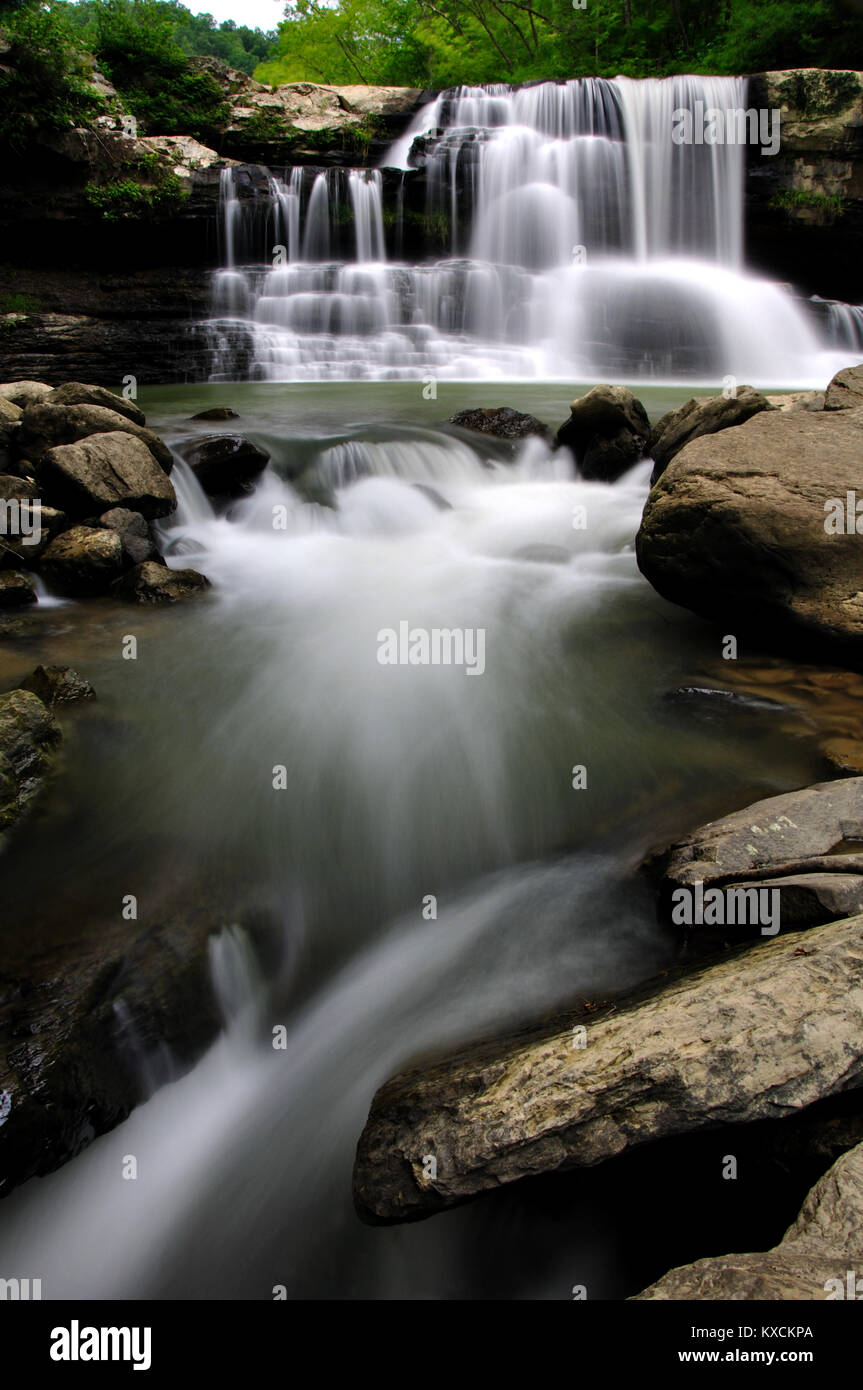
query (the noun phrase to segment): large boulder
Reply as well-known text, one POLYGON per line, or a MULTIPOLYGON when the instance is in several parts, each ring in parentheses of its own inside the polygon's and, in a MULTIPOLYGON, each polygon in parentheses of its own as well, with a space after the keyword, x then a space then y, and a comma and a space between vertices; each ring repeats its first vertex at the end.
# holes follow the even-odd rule
POLYGON ((780 644, 797 655, 830 653, 854 666, 863 658, 863 547, 855 531, 854 498, 849 533, 833 533, 831 518, 861 484, 860 460, 863 449, 863 410, 826 412, 762 412, 738 427, 691 441, 673 460, 650 493, 636 541, 637 564, 660 595, 722 624, 726 633, 750 633, 760 646, 780 644))
POLYGON ((711 1257, 674 1269, 636 1296, 637 1300, 695 1300, 760 1301, 860 1299, 857 1280, 863 1273, 863 1143, 841 1156, 809 1192, 798 1217, 777 1246, 767 1251, 711 1257))
POLYGON ((833 377, 827 389, 824 408, 830 410, 858 409, 863 407, 863 365, 842 370, 833 377))
POLYGON ((399 1075, 379 1089, 358 1145, 354 1174, 355 1206, 364 1221, 379 1224, 418 1219, 530 1175, 592 1165, 634 1146, 695 1130, 793 1114, 821 1098, 863 1085, 863 917, 856 917, 731 951, 716 963, 685 972, 599 1009, 567 1015, 508 1039, 476 1044, 443 1061, 399 1075))
POLYGON ((117 507, 109 510, 98 518, 98 525, 118 532, 121 537, 125 551, 131 564, 135 565, 152 560, 163 564, 163 558, 158 548, 152 525, 139 512, 123 507, 117 507))
POLYGON ((538 436, 551 443, 553 439, 553 433, 550 427, 531 415, 522 413, 508 407, 463 410, 451 417, 449 423, 464 429, 504 439, 515 440, 533 436, 538 436))
POLYGON ((120 535, 114 530, 75 526, 52 541, 42 557, 41 568, 47 582, 64 595, 83 597, 105 593, 129 565, 120 535))
POLYGON ((164 471, 169 474, 173 465, 173 456, 162 440, 151 431, 137 424, 115 410, 99 405, 61 405, 45 403, 29 406, 24 411, 15 443, 19 456, 38 463, 47 451, 55 446, 71 444, 92 435, 120 431, 140 439, 148 448, 164 471))
POLYGON ((766 397, 749 386, 741 386, 728 399, 723 395, 706 398, 693 398, 677 409, 667 412, 652 429, 647 445, 646 451, 655 464, 651 480, 654 484, 668 464, 685 445, 693 439, 744 423, 755 414, 772 408, 766 397))
POLYGON ((269 461, 269 456, 241 435, 209 435, 184 443, 178 451, 191 468, 204 491, 213 496, 239 497, 252 493, 255 481, 269 461))
POLYGON ((572 402, 570 418, 559 428, 556 444, 571 449, 581 474, 584 479, 613 482, 643 457, 650 432, 650 423, 643 405, 628 389, 619 386, 599 385, 582 397, 572 402))
POLYGON ((45 399, 46 404, 57 405, 96 405, 115 411, 139 426, 146 426, 146 416, 135 403, 101 386, 71 381, 53 389, 45 399))
POLYGON ((18 689, 0 697, 0 830, 7 830, 18 821, 42 786, 52 767, 54 751, 61 740, 60 729, 50 712, 34 693, 18 689))
POLYGON ((46 399, 51 393, 52 389, 49 385, 36 381, 24 380, 22 381, 0 384, 0 397, 6 401, 14 404, 22 409, 28 405, 40 403, 46 399))
POLYGON ((150 518, 164 517, 176 508, 176 497, 172 483, 145 443, 124 431, 111 431, 47 449, 38 466, 38 483, 45 495, 73 517, 82 518, 117 507, 127 508, 150 518))
POLYGON ((205 576, 192 569, 175 570, 154 562, 146 562, 137 565, 113 586, 113 594, 124 601, 142 604, 169 604, 200 595, 210 587, 210 583, 205 576))

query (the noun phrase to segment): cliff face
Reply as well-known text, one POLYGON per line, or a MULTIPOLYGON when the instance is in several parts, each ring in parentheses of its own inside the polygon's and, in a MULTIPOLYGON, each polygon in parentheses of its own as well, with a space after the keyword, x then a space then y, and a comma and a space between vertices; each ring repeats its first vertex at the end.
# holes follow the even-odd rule
MULTIPOLYGON (((403 88, 325 87, 302 83, 272 89, 209 58, 199 60, 221 85, 227 108, 224 122, 201 136, 131 136, 118 101, 90 127, 43 138, 23 155, 0 162, 0 374, 5 379, 31 377, 51 382, 74 378, 115 384, 129 370, 143 383, 207 377, 207 339, 193 324, 207 314, 209 272, 222 263, 218 206, 221 171, 233 166, 240 199, 264 199, 268 169, 299 163, 315 167, 377 165, 390 142, 403 132, 427 93, 403 88)), ((863 303, 863 276, 859 248, 863 225, 863 75, 813 69, 755 75, 749 82, 749 105, 781 111, 781 146, 776 156, 763 156, 757 146, 748 151, 746 201, 748 259, 759 271, 825 297, 863 303)), ((448 230, 426 216, 426 172, 420 166, 406 175, 383 171, 387 206, 402 202, 400 257, 445 256, 448 230)), ((109 84, 94 74, 99 90, 113 95, 109 84)))

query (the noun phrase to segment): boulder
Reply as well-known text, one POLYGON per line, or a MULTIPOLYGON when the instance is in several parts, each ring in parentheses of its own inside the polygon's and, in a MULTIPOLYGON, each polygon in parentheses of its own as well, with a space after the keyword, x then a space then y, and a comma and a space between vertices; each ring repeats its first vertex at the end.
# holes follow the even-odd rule
POLYGON ((65 532, 51 542, 42 557, 41 568, 47 582, 63 594, 78 597, 90 596, 107 592, 128 566, 122 541, 118 533, 112 530, 92 528, 78 525, 65 532))
POLYGON ((733 397, 727 398, 723 395, 706 398, 692 398, 678 409, 667 412, 652 429, 647 445, 646 451, 655 464, 651 480, 654 484, 668 464, 690 440, 741 424, 759 412, 772 408, 766 397, 749 386, 740 386, 733 397))
POLYGON ((66 704, 95 699, 97 694, 91 684, 69 666, 49 666, 39 665, 22 683, 20 688, 36 695, 47 708, 62 704, 66 704))
POLYGON ((37 500, 39 496, 39 488, 34 480, 22 478, 15 475, 0 474, 0 500, 37 500))
POLYGON ((43 382, 23 380, 25 381, 0 384, 0 398, 12 403, 21 408, 44 401, 51 394, 52 388, 43 382))
POLYGON ((56 446, 70 444, 92 435, 120 431, 134 436, 146 444, 153 456, 165 472, 169 473, 173 465, 173 456, 162 440, 151 431, 140 426, 115 410, 98 405, 62 405, 38 404, 25 408, 15 444, 19 457, 25 457, 37 464, 48 450, 56 446))
POLYGON ((795 656, 834 654, 840 664, 858 665, 863 659, 863 548, 850 518, 851 534, 828 531, 836 511, 860 485, 860 459, 863 448, 863 409, 827 412, 761 412, 736 428, 693 440, 673 460, 649 495, 635 546, 640 570, 662 596, 722 624, 725 633, 749 633, 759 646, 772 645, 790 649, 795 656))
POLYGON ((42 786, 53 764, 54 751, 61 740, 60 729, 50 712, 35 694, 22 690, 15 690, 0 697, 0 830, 7 830, 18 821, 42 786))
POLYGON ((498 438, 514 440, 534 436, 539 436, 551 444, 553 440, 553 432, 548 426, 531 415, 520 413, 510 407, 464 410, 451 417, 449 423, 464 429, 494 436, 498 438))
POLYGON ((65 514, 56 509, 33 502, 24 501, 19 513, 17 534, 12 534, 8 529, 0 547, 0 569, 22 565, 29 568, 35 567, 52 539, 68 527, 68 520, 65 514))
POLYGON ((34 583, 31 577, 25 573, 13 570, 0 571, 0 609, 15 608, 35 604, 37 599, 34 583))
POLYGON ((777 1246, 767 1251, 711 1257, 674 1269, 636 1296, 636 1300, 687 1300, 762 1301, 860 1299, 863 1287, 855 1282, 863 1270, 863 1143, 841 1156, 809 1192, 798 1217, 777 1246))
POLYGON ((378 1090, 358 1145, 354 1173, 354 1202, 361 1218, 372 1225, 418 1219, 531 1175, 593 1165, 634 1146, 701 1129, 788 1116, 821 1098, 863 1085, 863 917, 859 916, 728 952, 717 963, 682 972, 601 1009, 573 1013, 507 1039, 476 1044, 443 1061, 399 1075, 378 1090), (427 1156, 436 1157, 436 1177, 428 1176, 427 1156))
POLYGON ((191 417, 191 420, 222 421, 239 418, 239 413, 229 407, 223 406, 215 406, 199 412, 191 417))
POLYGON ((21 419, 23 412, 22 408, 9 399, 4 397, 0 397, 0 422, 7 423, 16 423, 21 419))
POLYGON ((204 491, 213 496, 238 497, 252 493, 255 480, 268 464, 269 456, 241 435, 211 435, 190 441, 181 446, 178 451, 191 468, 204 491))
POLYGON ((131 564, 135 565, 150 560, 164 563, 157 544, 151 524, 138 512, 121 507, 111 509, 98 518, 98 525, 118 532, 123 542, 124 548, 131 564))
POLYGON ((47 449, 38 466, 38 483, 44 494, 74 518, 82 518, 117 507, 128 508, 150 518, 164 517, 176 508, 176 497, 172 483, 145 443, 124 431, 111 431, 47 449))
POLYGON ((863 407, 863 365, 842 370, 833 377, 826 391, 824 406, 825 410, 835 410, 858 409, 863 407))
POLYGON ((210 587, 210 582, 200 573, 192 569, 175 570, 154 562, 146 562, 137 565, 113 586, 113 594, 124 601, 142 604, 168 604, 199 595, 210 587))
POLYGON ((557 445, 571 449, 583 479, 613 482, 643 457, 650 431, 650 424, 644 406, 625 387, 600 385, 572 403, 570 417, 560 428, 557 435, 557 445))
POLYGON ((106 408, 122 415, 139 426, 146 426, 146 416, 135 403, 101 386, 91 385, 72 381, 53 389, 45 399, 47 404, 56 405, 93 405, 106 408))

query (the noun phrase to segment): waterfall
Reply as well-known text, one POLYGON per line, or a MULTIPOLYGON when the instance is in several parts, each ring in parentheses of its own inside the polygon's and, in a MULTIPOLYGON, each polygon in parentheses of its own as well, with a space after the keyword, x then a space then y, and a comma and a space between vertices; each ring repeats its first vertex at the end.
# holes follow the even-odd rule
POLYGON ((585 79, 513 89, 502 85, 445 91, 424 106, 377 170, 295 168, 271 177, 264 213, 258 199, 238 198, 230 169, 222 182, 223 269, 215 275, 212 315, 213 379, 229 378, 240 341, 247 344, 252 377, 265 380, 409 379, 688 380, 714 384, 728 374, 764 386, 821 386, 860 344, 855 308, 837 304, 826 314, 789 289, 745 272, 743 249, 744 145, 735 139, 711 142, 697 124, 704 113, 744 113, 748 87, 744 78, 686 76, 664 79, 585 79), (674 123, 680 110, 693 116, 695 136, 678 144, 674 123), (406 260, 403 249, 420 239, 421 249, 406 260))

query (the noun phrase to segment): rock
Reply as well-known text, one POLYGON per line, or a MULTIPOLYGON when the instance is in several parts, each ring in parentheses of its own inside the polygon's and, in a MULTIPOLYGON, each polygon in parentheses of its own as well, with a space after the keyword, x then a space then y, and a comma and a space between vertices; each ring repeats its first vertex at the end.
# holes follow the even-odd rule
POLYGON ((636 1300, 709 1300, 748 1301, 825 1300, 840 1298, 860 1298, 855 1281, 863 1265, 863 1143, 841 1156, 809 1192, 798 1217, 779 1244, 769 1251, 711 1257, 674 1269, 636 1296, 636 1300), (851 1288, 848 1283, 848 1270, 854 1271, 851 1288))
POLYGON ((69 406, 41 404, 27 407, 22 417, 16 445, 20 457, 27 457, 38 465, 45 453, 52 447, 71 444, 93 435, 118 431, 127 433, 142 441, 165 472, 169 473, 173 465, 173 456, 162 440, 151 431, 138 425, 116 411, 97 405, 75 405, 69 406))
POLYGON ((137 565, 113 586, 114 597, 133 603, 167 604, 198 595, 210 587, 210 582, 200 573, 192 569, 175 570, 153 562, 146 562, 137 565))
POLYGON ((0 397, 0 422, 9 423, 16 423, 21 419, 23 412, 21 407, 5 397, 0 397))
POLYGON ((851 518, 852 535, 826 532, 831 513, 860 485, 859 461, 863 444, 863 410, 826 412, 762 412, 738 427, 691 441, 674 459, 650 493, 636 541, 637 564, 660 595, 722 624, 724 633, 750 633, 762 648, 767 644, 790 648, 795 656, 835 654, 840 664, 858 665, 863 657, 863 552, 851 518))
POLYGON ((96 694, 93 686, 69 666, 49 666, 39 665, 22 683, 20 689, 34 693, 48 709, 56 705, 96 699, 96 694))
POLYGON ((172 483, 145 443, 124 431, 111 431, 82 439, 75 443, 55 446, 45 452, 38 466, 38 481, 45 494, 71 516, 81 518, 119 506, 136 511, 149 518, 166 516, 176 508, 176 497, 172 483))
POLYGON ((223 406, 217 406, 201 411, 189 418, 193 420, 208 420, 221 421, 232 419, 240 418, 238 413, 229 407, 223 406))
POLYGON ((52 390, 46 399, 46 403, 52 405, 93 405, 103 407, 122 415, 134 423, 142 427, 146 425, 146 417, 135 403, 99 385, 90 385, 79 382, 70 381, 52 390))
POLYGON ((625 387, 600 385, 572 403, 570 416, 557 433, 557 445, 571 449, 583 479, 613 482, 642 457, 650 432, 650 425, 644 406, 625 387))
POLYGON ((0 500, 37 500, 39 496, 39 489, 35 481, 12 475, 0 474, 0 500))
POLYGON ((0 547, 0 568, 23 565, 29 568, 37 566, 40 559, 51 540, 68 526, 67 516, 58 510, 34 502, 22 505, 19 514, 17 535, 7 532, 0 547))
POLYGON ((118 532, 122 539, 125 551, 131 563, 135 565, 151 560, 164 563, 156 542, 152 527, 139 512, 119 507, 110 510, 98 518, 98 525, 118 532))
POLYGON ((19 571, 5 570, 0 573, 0 609, 14 608, 37 603, 37 597, 33 581, 30 576, 19 571))
POLYGON ((23 409, 26 405, 41 403, 51 394, 52 388, 43 382, 25 380, 16 382, 0 384, 0 398, 12 403, 23 409))
POLYGON ((652 430, 647 445, 646 453, 656 462, 650 482, 655 483, 668 464, 690 440, 741 424, 757 413, 771 408, 767 398, 750 386, 740 386, 734 397, 728 398, 722 395, 702 399, 693 398, 678 409, 670 411, 659 420, 652 430))
POLYGON ((441 1062, 397 1076, 378 1090, 358 1146, 354 1172, 354 1200, 361 1219, 376 1224, 418 1219, 530 1175, 592 1165, 634 1146, 704 1128, 789 1116, 817 1100, 863 1084, 863 916, 731 951, 716 963, 649 986, 603 1011, 574 1013, 508 1039, 474 1045, 441 1062), (586 1046, 576 1048, 573 1027, 585 1027, 586 1046), (426 1155, 437 1158, 437 1177, 427 1178, 426 1155))
POLYGON ((836 737, 827 740, 821 746, 821 751, 829 764, 844 775, 855 775, 863 774, 863 740, 846 737, 836 737))
POLYGON ((7 830, 18 821, 42 786, 53 764, 53 753, 61 739, 60 729, 50 712, 35 694, 22 690, 15 690, 0 697, 0 830, 7 830))
POLYGON ((828 386, 825 396, 824 410, 845 410, 863 407, 863 365, 842 370, 834 376, 828 386))
POLYGON ((122 541, 118 532, 106 529, 98 529, 77 525, 53 540, 42 557, 41 568, 48 583, 62 594, 81 597, 105 593, 128 566, 122 541))
POLYGON ((451 417, 449 423, 465 429, 505 439, 520 439, 532 436, 538 436, 544 439, 550 444, 553 440, 553 433, 550 427, 529 414, 524 414, 507 407, 476 409, 462 411, 451 417))
POLYGON ((178 451, 192 469, 204 491, 213 496, 239 497, 253 492, 254 481, 265 468, 270 457, 241 435, 212 435, 184 443, 178 451))

